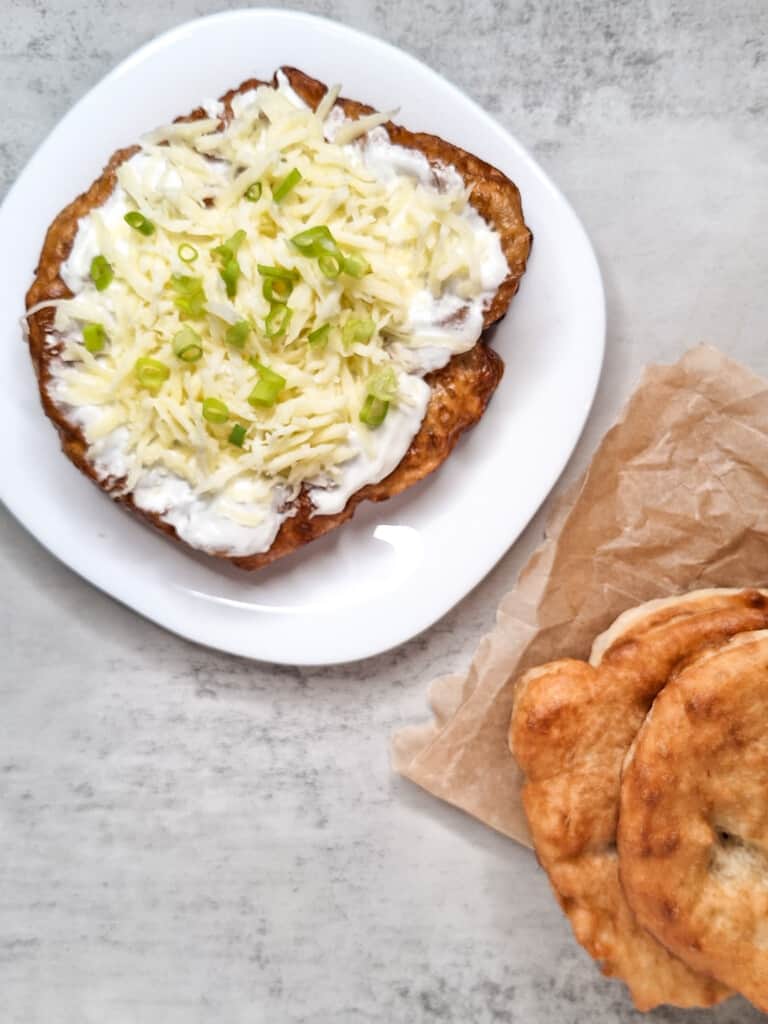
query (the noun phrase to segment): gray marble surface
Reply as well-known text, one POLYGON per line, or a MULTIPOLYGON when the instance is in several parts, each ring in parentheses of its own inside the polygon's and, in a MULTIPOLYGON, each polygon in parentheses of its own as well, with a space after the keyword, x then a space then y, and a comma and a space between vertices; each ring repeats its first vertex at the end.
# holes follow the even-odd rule
MULTIPOLYGON (((361 664, 321 670, 275 668, 210 653, 168 635, 95 591, 57 563, 5 513, 0 511, 0 561, 4 592, 0 622, 0 1021, 4 1024, 229 1024, 321 1022, 626 1022, 636 1020, 620 984, 603 980, 571 937, 530 854, 390 775, 386 741, 393 728, 423 716, 425 684, 434 674, 463 667, 542 531, 543 511, 486 581, 430 631, 395 652, 361 664)), ((768 373, 768 131, 768 8, 762 0, 709 0, 454 2, 318 0, 296 5, 365 29, 413 52, 460 85, 528 145, 569 196, 595 242, 606 281, 609 329, 606 365, 594 411, 565 477, 580 472, 647 361, 672 359, 704 339, 768 373)), ((115 63, 159 31, 229 4, 199 0, 1 0, 0 41, 0 188, 6 189, 58 117, 115 63)), ((714 1013, 655 1012, 658 1022, 749 1022, 760 1016, 736 999, 714 1013)))

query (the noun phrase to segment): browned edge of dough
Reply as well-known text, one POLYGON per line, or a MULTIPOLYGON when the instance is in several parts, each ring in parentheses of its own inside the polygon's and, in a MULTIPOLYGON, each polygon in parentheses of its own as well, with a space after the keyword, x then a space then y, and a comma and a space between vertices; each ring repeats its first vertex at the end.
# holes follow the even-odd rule
MULTIPOLYGON (((423 422, 401 462, 384 480, 364 487, 351 496, 344 509, 335 515, 316 517, 305 489, 294 502, 295 512, 283 522, 269 551, 244 557, 217 555, 246 570, 258 569, 312 541, 349 519, 362 500, 381 501, 396 495, 437 469, 452 451, 463 432, 480 420, 503 373, 503 361, 482 340, 469 351, 452 358, 448 365, 425 376, 432 391, 423 422)), ((472 189, 471 203, 498 232, 510 270, 485 313, 483 326, 487 328, 505 314, 524 272, 532 240, 531 232, 524 223, 519 191, 512 181, 491 165, 433 135, 414 133, 389 121, 384 126, 395 144, 419 150, 433 163, 452 164, 472 189)), ((80 218, 104 203, 115 187, 117 168, 138 150, 137 145, 116 151, 93 185, 58 214, 47 232, 33 282, 26 295, 26 309, 46 300, 72 296, 59 273, 71 250, 80 218)), ((87 444, 81 431, 49 397, 47 388, 50 378, 49 360, 58 353, 56 346, 45 346, 45 336, 52 328, 55 310, 48 308, 28 316, 29 346, 44 410, 59 432, 62 450, 76 466, 110 496, 170 536, 179 539, 174 528, 155 513, 146 512, 135 505, 130 494, 121 494, 121 480, 99 480, 87 456, 87 444)), ((297 94, 314 110, 328 87, 295 68, 285 67, 280 68, 297 94)), ((269 83, 251 78, 222 96, 227 121, 231 116, 231 101, 236 95, 269 83)), ((374 112, 372 107, 341 97, 336 101, 350 119, 374 112)), ((176 121, 195 120, 208 116, 201 107, 176 121)))

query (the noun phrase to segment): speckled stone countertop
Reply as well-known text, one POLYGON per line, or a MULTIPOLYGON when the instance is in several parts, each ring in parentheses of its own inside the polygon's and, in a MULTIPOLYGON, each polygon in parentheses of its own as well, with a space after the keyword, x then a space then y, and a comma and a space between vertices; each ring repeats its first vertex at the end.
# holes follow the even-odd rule
MULTIPOLYGON (((390 775, 387 738, 395 727, 423 716, 425 683, 436 674, 466 665, 496 606, 541 534, 545 509, 489 577, 434 628, 397 651, 357 665, 322 670, 273 668, 207 652, 167 634, 98 593, 52 559, 5 512, 0 512, 0 918, 0 1023, 7 1024, 272 1024, 308 1022, 602 1023, 637 1020, 619 983, 604 980, 574 941, 531 854, 390 775)), ((686 346, 706 340, 768 374, 768 131, 768 8, 762 0, 706 0, 455 2, 319 0, 296 5, 364 29, 412 51, 467 91, 530 148, 568 195, 595 242, 608 290, 608 350, 596 406, 565 478, 580 472, 647 361, 675 359, 686 346)), ((0 185, 4 192, 59 116, 115 63, 155 34, 184 20, 229 6, 216 0, 2 0, 0 86, 5 100, 0 129, 0 185)), ((714 1012, 657 1011, 655 1021, 744 1024, 761 1016, 736 999, 714 1012)))

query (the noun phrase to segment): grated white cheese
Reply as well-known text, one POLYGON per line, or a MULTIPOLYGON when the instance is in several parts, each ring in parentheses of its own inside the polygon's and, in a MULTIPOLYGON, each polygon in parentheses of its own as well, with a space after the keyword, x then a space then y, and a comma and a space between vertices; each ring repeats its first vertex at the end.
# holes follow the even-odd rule
POLYGON ((207 120, 164 126, 146 136, 139 151, 118 169, 116 187, 106 203, 83 218, 61 275, 75 297, 55 303, 54 340, 63 342, 50 385, 51 397, 82 426, 97 475, 117 482, 141 508, 158 513, 192 546, 211 552, 244 555, 268 550, 302 486, 307 487, 319 514, 339 512, 356 490, 387 475, 401 461, 425 414, 430 388, 420 377, 473 345, 481 332, 483 309, 508 271, 498 236, 472 208, 464 182, 453 168, 433 168, 421 153, 390 144, 379 113, 350 123, 335 104, 338 86, 314 114, 281 77, 277 88, 262 87, 234 97, 232 120, 220 130, 221 105, 207 103, 207 120), (371 267, 370 274, 329 279, 289 241, 300 231, 322 224, 329 228, 343 252, 358 251, 371 267), (299 277, 287 303, 292 316, 284 336, 269 340, 264 327, 271 305, 263 295, 258 263, 295 270, 299 277), (371 373, 387 366, 395 372, 399 390, 381 427, 370 429, 359 421, 371 373), (199 318, 183 320, 168 283, 173 273, 199 277, 206 299, 199 318), (247 399, 259 377, 253 358, 284 378, 287 383, 275 406, 256 408, 247 399), (214 249, 239 231, 246 234, 236 253, 241 272, 235 296, 228 296, 214 249), (172 338, 185 325, 199 333, 204 354, 189 364, 173 355, 172 338), (141 386, 135 372, 136 360, 148 357, 162 362, 169 374, 156 394, 141 386), (115 276, 105 291, 97 291, 90 277, 91 260, 99 254, 109 260, 115 276), (343 326, 351 319, 374 321, 373 336, 348 346, 342 341, 343 326), (214 426, 202 417, 202 401, 211 396, 227 404, 229 420, 214 426), (226 328, 244 319, 254 326, 242 351, 224 343, 226 328), (82 344, 85 323, 103 324, 107 344, 95 355, 82 344), (136 210, 153 222, 155 232, 146 238, 123 221, 127 212, 136 210), (274 189, 296 167, 302 178, 282 202, 273 200, 274 189), (307 343, 307 334, 325 323, 331 324, 327 346, 320 352, 307 343), (234 422, 248 430, 242 449, 227 440, 234 422), (198 255, 192 264, 181 261, 179 246, 193 246, 198 255), (244 197, 255 181, 263 188, 257 202, 244 197))

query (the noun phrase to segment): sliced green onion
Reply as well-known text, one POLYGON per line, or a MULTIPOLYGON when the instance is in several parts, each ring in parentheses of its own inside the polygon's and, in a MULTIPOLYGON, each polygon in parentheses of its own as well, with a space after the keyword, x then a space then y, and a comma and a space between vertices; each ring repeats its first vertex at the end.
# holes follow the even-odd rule
POLYGON ((179 245, 177 252, 180 259, 186 263, 192 263, 197 259, 199 254, 197 249, 189 243, 183 243, 179 245))
POLYGON ((343 264, 343 255, 339 252, 322 252, 318 258, 318 266, 324 276, 330 279, 336 279, 341 272, 343 264))
POLYGON ((260 182, 256 181, 247 188, 244 194, 245 199, 251 202, 256 202, 261 198, 262 192, 262 186, 260 182))
POLYGON ((222 244, 213 248, 212 253, 225 263, 234 258, 240 246, 247 236, 245 230, 240 229, 222 244))
POLYGON ((286 379, 262 364, 255 361, 253 363, 259 374, 259 379, 252 390, 247 399, 250 404, 256 406, 271 406, 275 404, 279 395, 286 386, 286 379))
POLYGON ((384 402, 389 402, 393 401, 397 394, 398 386, 397 375, 392 367, 386 367, 379 370, 372 374, 368 381, 367 389, 368 394, 384 402))
POLYGON ((283 200, 302 179, 302 174, 294 167, 277 186, 273 191, 273 198, 275 202, 279 202, 283 200))
POLYGON ((255 385, 248 397, 248 402, 254 406, 270 407, 275 405, 279 394, 282 389, 267 381, 260 380, 255 385))
POLYGON ((170 377, 170 370, 168 366, 159 360, 148 357, 140 357, 134 365, 134 371, 140 385, 155 394, 159 391, 163 383, 170 377))
POLYGON ((297 270, 276 266, 257 264, 257 269, 261 277, 279 279, 294 282, 300 280, 300 275, 297 270))
POLYGON ((318 257, 324 252, 333 254, 343 258, 338 245, 334 237, 328 232, 327 234, 323 233, 318 237, 314 244, 314 255, 318 257))
POLYGON ((145 236, 151 236, 155 231, 155 224, 138 211, 130 211, 124 215, 124 221, 131 227, 140 233, 145 236))
POLYGON ((375 330, 375 325, 373 320, 369 319, 350 319, 344 326, 342 330, 342 340, 345 347, 350 347, 356 343, 362 344, 370 340, 375 330))
POLYGON ((327 344, 329 336, 331 325, 327 323, 312 331, 308 336, 308 341, 309 345, 319 351, 323 349, 327 344))
POLYGON ((271 303, 285 303, 292 293, 294 286, 294 282, 301 278, 297 271, 277 266, 270 266, 258 264, 257 268, 259 273, 264 279, 262 290, 264 297, 271 303))
POLYGON ((361 409, 359 416, 360 421, 370 428, 375 428, 381 425, 387 414, 389 407, 389 402, 380 399, 371 394, 368 394, 361 409))
POLYGON ((242 272, 238 260, 233 258, 226 261, 220 272, 220 276, 224 282, 227 296, 231 299, 235 297, 237 289, 237 284, 242 272))
POLYGON ((369 394, 366 398, 359 415, 360 421, 370 428, 374 429, 380 426, 386 417, 389 407, 389 403, 369 394))
POLYGON ((296 246, 303 255, 317 258, 319 267, 324 276, 333 279, 338 277, 345 265, 345 259, 327 225, 319 225, 308 229, 291 238, 292 244, 296 246))
POLYGON ((222 244, 214 248, 212 252, 221 262, 220 276, 225 283, 226 293, 229 298, 234 298, 236 293, 238 280, 241 275, 241 268, 236 258, 237 251, 246 237, 246 232, 241 228, 222 244))
POLYGON ((202 279, 197 277, 174 273, 170 279, 170 284, 175 294, 173 301, 179 311, 184 315, 193 319, 199 319, 205 315, 204 307, 207 300, 203 285, 202 279))
POLYGON ((349 253, 343 257, 343 271, 350 276, 356 278, 361 278, 371 272, 371 267, 367 260, 357 251, 349 253))
POLYGON ((294 287, 293 282, 275 278, 266 278, 263 283, 262 289, 262 293, 265 299, 271 303, 285 303, 292 293, 294 287))
POLYGON ((100 352, 104 347, 106 336, 105 329, 101 323, 90 322, 84 325, 82 333, 84 345, 87 351, 93 354, 100 352))
POLYGON ((265 334, 270 339, 279 337, 285 334, 293 314, 293 310, 288 307, 283 303, 273 303, 269 313, 265 319, 265 334))
POLYGON ((247 321, 243 320, 229 326, 225 333, 225 342, 237 349, 243 349, 246 341, 251 330, 251 324, 247 321))
POLYGON ((373 430, 381 424, 387 415, 391 401, 397 396, 397 377, 393 367, 385 367, 372 374, 368 382, 368 393, 361 409, 359 416, 360 421, 373 430))
POLYGON ((251 364, 259 373, 261 379, 270 381, 272 383, 279 386, 282 390, 286 384, 286 379, 270 368, 254 359, 251 364))
POLYGON ((222 401, 213 397, 205 398, 202 404, 202 414, 204 419, 208 422, 214 424, 222 424, 226 422, 229 417, 229 410, 227 405, 222 401))
POLYGON ((90 277, 95 286, 98 291, 104 291, 109 285, 113 279, 114 273, 112 266, 103 255, 97 255, 92 259, 90 267, 90 277))
POLYGON ((174 335, 172 343, 172 349, 175 355, 185 362, 195 362, 200 359, 203 353, 202 340, 199 334, 190 327, 184 327, 174 335))
POLYGON ((329 228, 325 225, 319 225, 304 230, 290 239, 291 243, 305 255, 315 256, 323 249, 336 249, 337 245, 329 228))
POLYGON ((240 424, 235 424, 232 429, 228 437, 229 442, 235 446, 242 447, 247 433, 247 429, 240 424))

